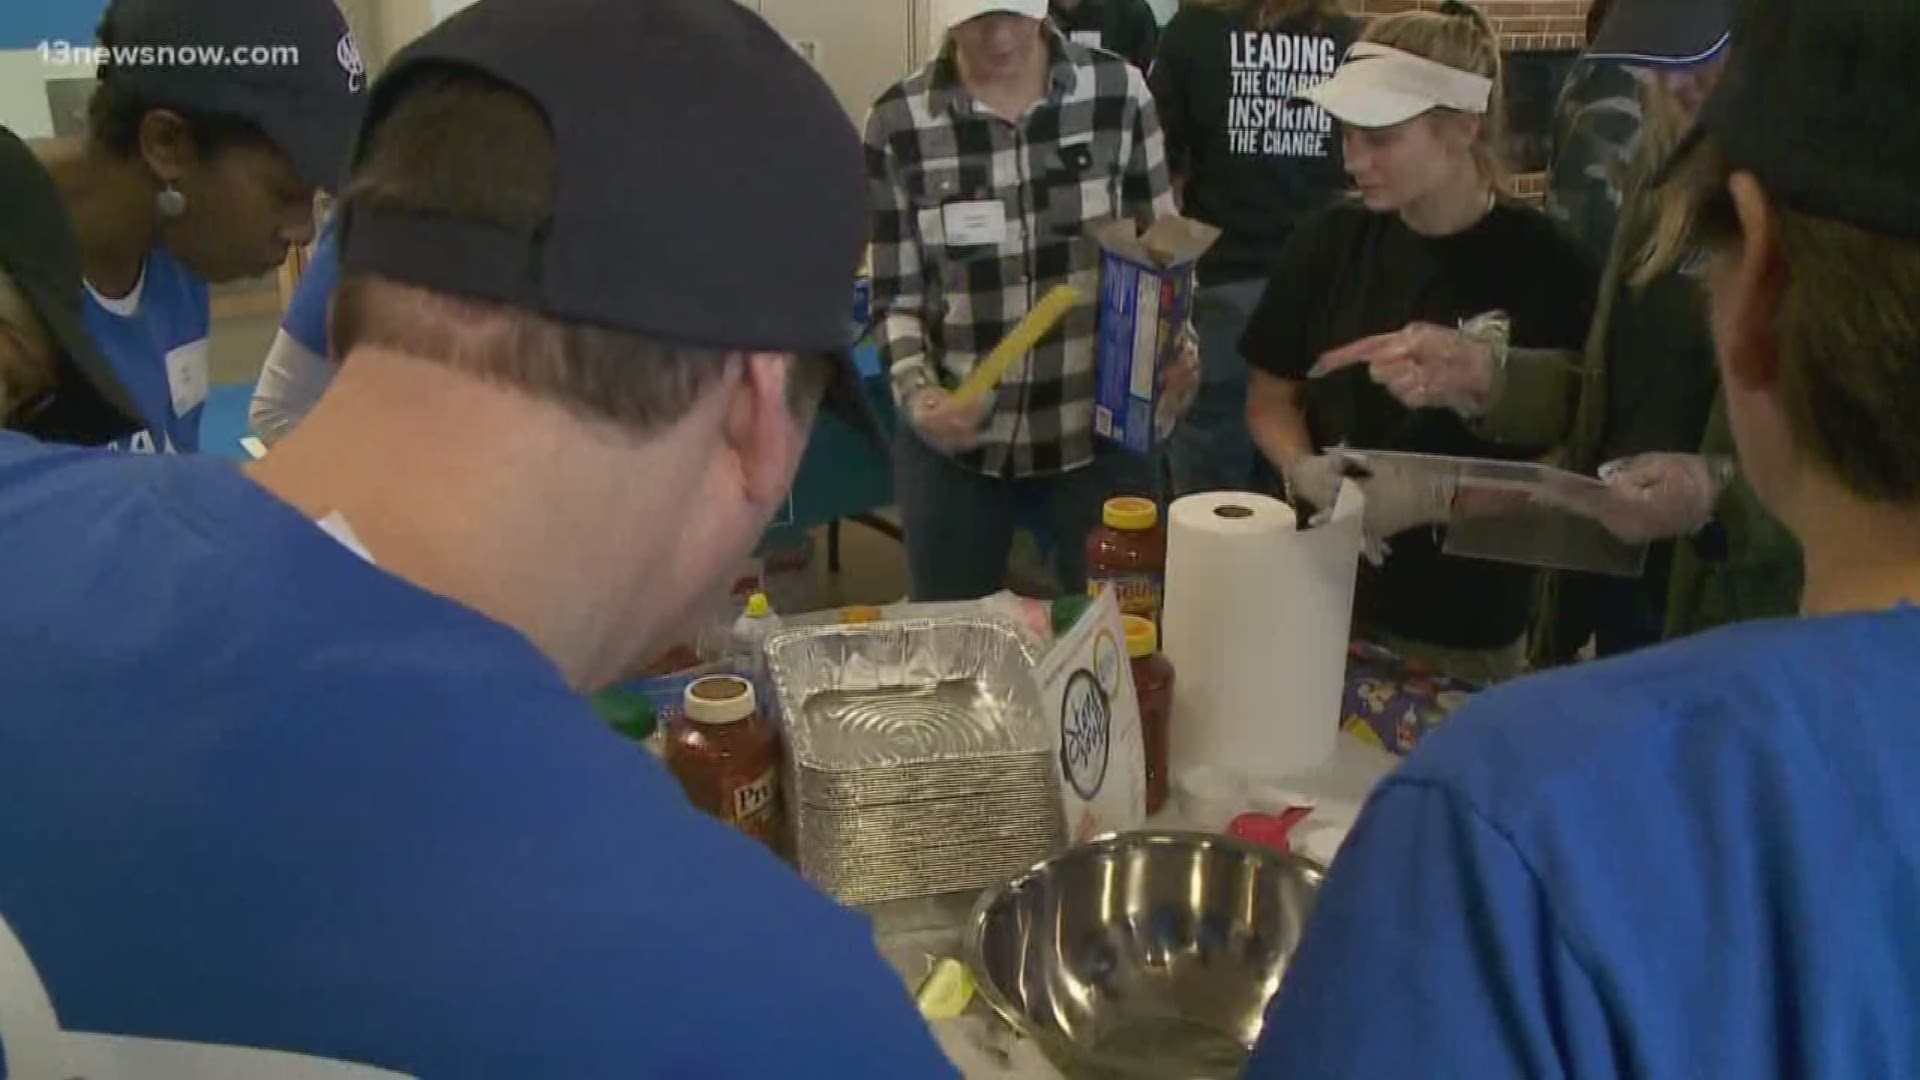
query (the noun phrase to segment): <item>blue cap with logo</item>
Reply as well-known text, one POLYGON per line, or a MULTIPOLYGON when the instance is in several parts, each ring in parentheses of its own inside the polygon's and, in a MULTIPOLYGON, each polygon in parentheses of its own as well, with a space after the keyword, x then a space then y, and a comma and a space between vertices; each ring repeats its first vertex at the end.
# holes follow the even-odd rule
POLYGON ((98 70, 101 78, 153 102, 239 117, 253 124, 290 160, 303 183, 334 191, 344 173, 352 136, 366 92, 367 74, 355 40, 334 0, 115 0, 103 22, 101 46, 109 50, 98 70))

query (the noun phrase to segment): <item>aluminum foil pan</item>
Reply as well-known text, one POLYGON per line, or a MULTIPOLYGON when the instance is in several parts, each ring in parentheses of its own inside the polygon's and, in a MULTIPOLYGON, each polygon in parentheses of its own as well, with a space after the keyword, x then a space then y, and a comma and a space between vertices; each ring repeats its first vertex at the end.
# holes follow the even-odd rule
POLYGON ((1052 747, 1033 678, 1034 658, 1011 623, 975 617, 946 618, 803 629, 777 635, 768 642, 768 661, 788 728, 789 749, 794 768, 815 773, 863 773, 928 763, 971 762, 1035 753, 1050 754, 1052 747))
POLYGON ((814 811, 800 816, 805 819, 796 826, 796 840, 802 846, 829 852, 855 850, 865 853, 890 851, 925 845, 931 837, 956 837, 971 844, 1008 840, 1057 838, 1060 810, 1053 800, 1034 799, 981 812, 978 801, 955 799, 854 812, 814 811))
POLYGON ((1004 842, 987 848, 928 847, 888 857, 879 869, 871 859, 825 862, 806 869, 806 876, 824 891, 847 904, 870 904, 984 889, 1001 883, 1022 871, 1021 858, 1025 858, 1027 867, 1058 853, 1059 846, 1050 842, 1004 842))
POLYGON ((825 773, 803 768, 792 769, 788 789, 792 803, 828 810, 847 810, 909 802, 962 798, 987 801, 1057 788, 1057 767, 1051 754, 996 758, 977 765, 912 766, 861 774, 825 773))
POLYGON ((1031 652, 1017 628, 1008 622, 970 615, 791 630, 768 641, 769 666, 787 725, 787 777, 797 860, 803 875, 845 903, 871 903, 986 887, 1061 849, 1066 836, 1050 732, 1040 708, 1031 652))

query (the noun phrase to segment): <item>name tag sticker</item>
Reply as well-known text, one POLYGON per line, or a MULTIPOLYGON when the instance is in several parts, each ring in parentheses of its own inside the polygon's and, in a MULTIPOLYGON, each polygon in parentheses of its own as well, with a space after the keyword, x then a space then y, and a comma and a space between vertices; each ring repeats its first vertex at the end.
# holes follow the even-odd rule
POLYGON ((942 209, 943 224, 947 245, 954 246, 999 245, 1007 240, 1008 226, 1004 204, 995 199, 948 203, 942 209))
POLYGON ((1102 32, 1097 30, 1076 30, 1071 33, 1070 37, 1073 42, 1085 46, 1095 48, 1102 48, 1104 44, 1102 32))
POLYGON ((203 339, 173 350, 165 358, 174 414, 182 417, 207 399, 209 392, 208 342, 203 339))

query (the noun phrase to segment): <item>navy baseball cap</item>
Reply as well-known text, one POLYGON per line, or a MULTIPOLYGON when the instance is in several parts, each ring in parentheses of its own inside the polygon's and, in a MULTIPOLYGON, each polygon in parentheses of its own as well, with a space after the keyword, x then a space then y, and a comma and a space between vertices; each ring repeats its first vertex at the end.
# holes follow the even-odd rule
POLYGON ((1584 56, 1586 60, 1607 61, 1649 66, 1687 66, 1711 60, 1726 46, 1736 0, 1617 0, 1584 56))
POLYGON ((861 139, 824 80, 760 16, 728 0, 479 0, 401 51, 372 90, 355 161, 416 72, 453 66, 477 71, 526 95, 547 117, 555 154, 555 205, 541 227, 524 233, 469 219, 365 207, 349 197, 342 226, 343 267, 447 294, 500 302, 561 320, 636 332, 666 343, 720 350, 833 354, 838 360, 826 407, 870 436, 879 432, 850 356, 849 316, 869 223, 861 139))
POLYGON ((82 262, 78 238, 53 181, 24 142, 11 131, 0 126, 0 209, 0 264, 43 323, 57 351, 54 388, 34 399, 14 405, 8 426, 46 441, 91 445, 104 444, 144 428, 136 408, 82 321, 82 262))
POLYGON ((1771 197, 1790 209, 1890 236, 1920 240, 1920 124, 1887 115, 1920 99, 1920 5, 1910 0, 1746 0, 1734 24, 1726 70, 1693 129, 1663 167, 1659 180, 1666 180, 1708 134, 1733 168, 1753 173, 1771 197))
POLYGON ((102 79, 150 101, 243 118, 257 127, 291 162, 304 184, 337 191, 366 89, 367 76, 358 47, 334 0, 114 0, 102 25, 102 46, 110 50, 99 70, 102 79))

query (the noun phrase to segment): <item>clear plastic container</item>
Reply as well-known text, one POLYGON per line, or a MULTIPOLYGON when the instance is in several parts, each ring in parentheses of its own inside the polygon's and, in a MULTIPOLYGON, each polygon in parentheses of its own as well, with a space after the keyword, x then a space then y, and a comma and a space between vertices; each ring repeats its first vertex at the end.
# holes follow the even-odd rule
POLYGON ((766 640, 782 628, 780 618, 773 610, 765 592, 755 592, 748 599, 744 610, 733 626, 730 639, 730 661, 736 672, 751 681, 765 712, 770 716, 778 716, 777 701, 770 686, 766 656, 766 640))

